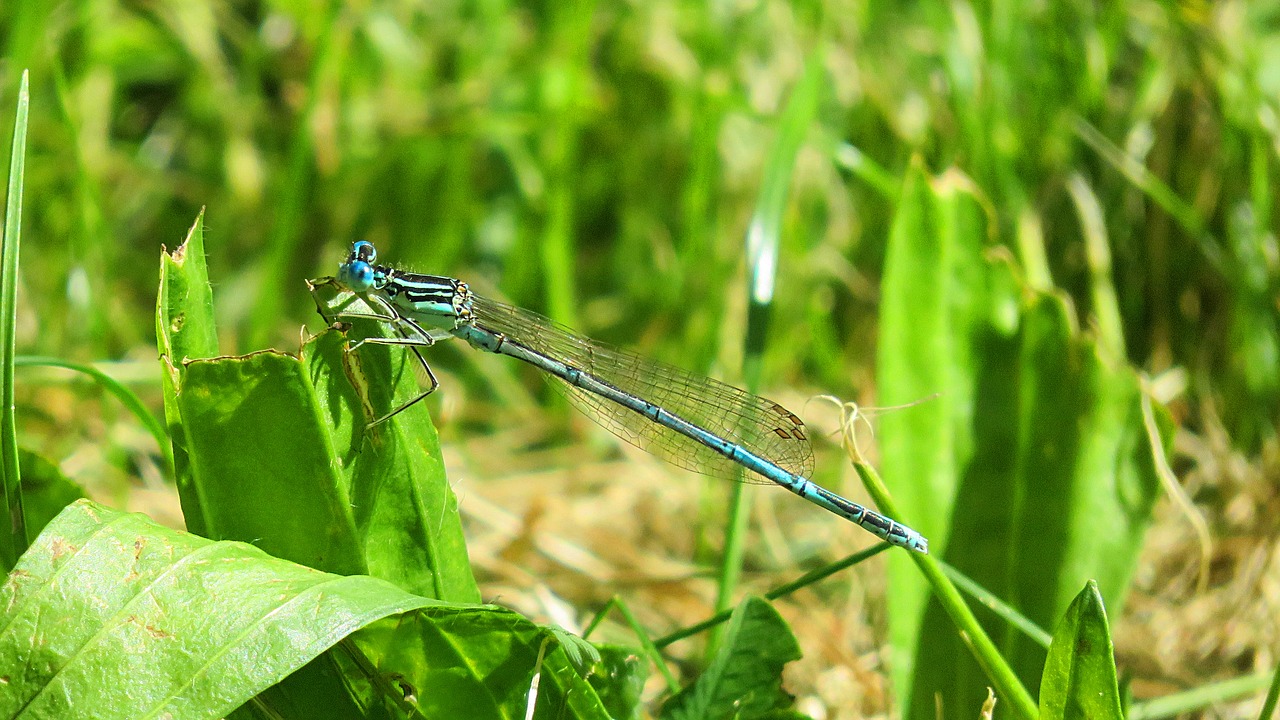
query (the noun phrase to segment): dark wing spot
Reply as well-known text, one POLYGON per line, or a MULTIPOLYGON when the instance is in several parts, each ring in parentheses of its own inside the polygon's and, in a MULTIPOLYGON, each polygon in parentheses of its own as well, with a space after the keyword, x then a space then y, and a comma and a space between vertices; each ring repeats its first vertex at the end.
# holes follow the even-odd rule
POLYGON ((794 425, 802 427, 804 424, 802 420, 790 411, 775 402, 772 407, 776 412, 794 425))

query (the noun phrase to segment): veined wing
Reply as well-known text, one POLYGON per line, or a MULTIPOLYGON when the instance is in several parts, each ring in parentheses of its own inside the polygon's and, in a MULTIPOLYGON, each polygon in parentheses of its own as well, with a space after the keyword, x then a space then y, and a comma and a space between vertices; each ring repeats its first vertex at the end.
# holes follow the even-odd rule
MULTIPOLYGON (((737 388, 631 352, 591 340, 536 313, 479 296, 472 295, 472 307, 477 325, 585 372, 618 389, 652 403, 795 474, 809 478, 813 469, 813 453, 803 421, 780 405, 737 388)), ((680 467, 703 474, 763 484, 772 484, 751 474, 742 475, 737 464, 700 443, 613 402, 556 378, 555 384, 580 410, 617 436, 680 467)))

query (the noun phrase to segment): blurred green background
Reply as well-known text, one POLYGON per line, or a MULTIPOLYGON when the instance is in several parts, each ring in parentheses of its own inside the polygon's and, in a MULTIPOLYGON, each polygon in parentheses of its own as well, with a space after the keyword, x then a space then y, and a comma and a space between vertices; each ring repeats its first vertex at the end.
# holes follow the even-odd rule
POLYGON ((329 273, 351 238, 371 238, 388 260, 419 270, 451 273, 593 334, 696 369, 708 370, 741 333, 742 240, 783 100, 810 52, 823 49, 829 85, 796 171, 784 236, 778 303, 786 318, 772 329, 768 385, 796 383, 845 394, 861 380, 873 346, 877 275, 899 178, 917 153, 934 172, 955 166, 967 175, 990 206, 995 243, 1011 247, 1035 233, 1056 284, 1074 293, 1081 321, 1091 321, 1082 225, 1094 221, 1109 242, 1123 329, 1134 365, 1152 371, 1185 367, 1194 403, 1211 402, 1240 446, 1253 449, 1274 433, 1278 389, 1273 181, 1280 68, 1280 7, 1247 3, 1009 3, 896 6, 854 3, 411 3, 85 2, 7 3, 0 10, 4 89, 11 100, 21 70, 31 68, 33 91, 23 268, 26 308, 40 320, 25 349, 81 359, 112 359, 149 346, 157 250, 177 243, 201 206, 209 207, 207 242, 227 350, 289 344, 311 309, 302 278, 329 273))
MULTIPOLYGON (((745 327, 747 270, 742 247, 784 104, 810 58, 821 57, 827 79, 818 114, 798 155, 783 229, 775 314, 764 361, 766 389, 873 399, 879 280, 897 197, 911 163, 961 176, 986 211, 990 246, 1007 248, 1027 275, 1066 291, 1080 325, 1119 331, 1131 366, 1170 381, 1164 395, 1198 458, 1241 463, 1257 508, 1275 508, 1276 425, 1280 412, 1280 255, 1274 234, 1280 118, 1280 4, 1242 2, 1017 3, 655 2, 124 2, 83 0, 0 4, 2 107, 11 108, 22 69, 30 68, 32 95, 21 274, 19 351, 86 361, 137 360, 145 392, 158 391, 153 312, 160 246, 176 246, 202 206, 224 352, 297 348, 298 327, 317 322, 303 279, 331 273, 352 239, 369 238, 392 265, 466 278, 477 291, 543 312, 590 335, 693 370, 736 381, 745 327), (1109 272, 1119 316, 1099 315, 1094 272, 1109 272)), ((104 432, 65 407, 68 396, 55 389, 28 394, 28 442, 65 461, 104 432)), ((1207 485, 1194 498, 1213 517, 1223 514, 1238 489, 1207 485)), ((465 368, 466 353, 442 347, 432 362, 465 368)), ((11 138, 12 114, 5 110, 0 132, 11 138)))

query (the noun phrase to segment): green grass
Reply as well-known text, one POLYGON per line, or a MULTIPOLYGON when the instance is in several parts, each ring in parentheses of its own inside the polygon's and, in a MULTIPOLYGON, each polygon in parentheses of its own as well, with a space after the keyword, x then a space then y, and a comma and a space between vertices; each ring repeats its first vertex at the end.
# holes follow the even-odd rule
MULTIPOLYGON (((970 717, 995 685, 1000 716, 1183 712, 1267 688, 1278 627, 1257 628, 1255 676, 1227 655, 1230 604, 1213 592, 1276 537, 1267 507, 1280 419, 1280 272, 1275 234, 1277 12, 1263 4, 1088 3, 900 5, 636 3, 327 4, 312 11, 287 3, 130 5, 87 0, 0 5, 0 108, 11 157, 2 279, 6 378, 18 352, 85 369, 105 360, 151 361, 159 338, 161 381, 98 377, 131 411, 123 417, 19 373, 3 425, 7 522, 0 553, 11 569, 50 511, 21 508, 17 451, 37 451, 96 498, 134 496, 104 478, 170 462, 187 529, 217 540, 250 541, 273 556, 338 574, 373 575, 417 596, 474 605, 484 595, 547 585, 585 618, 618 593, 633 625, 672 639, 729 607, 775 628, 745 596, 827 567, 862 540, 796 501, 742 486, 733 522, 718 484, 680 518, 634 506, 608 508, 651 529, 676 525, 689 579, 670 592, 594 576, 584 592, 545 564, 547 533, 608 557, 597 535, 549 526, 527 507, 523 535, 495 546, 485 528, 456 514, 483 480, 469 467, 446 477, 437 437, 476 456, 519 456, 500 439, 521 431, 525 449, 561 448, 552 463, 574 493, 592 491, 583 457, 610 457, 528 369, 447 346, 430 353, 445 390, 384 430, 365 433, 362 418, 415 392, 410 358, 371 349, 347 356, 334 332, 298 345, 298 326, 321 330, 304 279, 330 274, 351 239, 370 238, 388 262, 467 279, 474 287, 649 356, 794 399, 825 393, 889 406, 937 398, 878 418, 876 459, 892 497, 865 492, 927 534, 945 569, 892 551, 886 567, 773 596, 805 653, 800 692, 814 697, 824 671, 854 668, 847 656, 887 657, 870 671, 893 687, 838 713, 970 717), (1192 691, 1133 705, 1118 692, 1111 653, 1064 652, 1061 642, 1108 645, 1108 623, 1142 621, 1132 602, 1187 606, 1216 601, 1220 639, 1206 664, 1137 679, 1192 691), (1192 598, 1200 542, 1149 530, 1179 522, 1156 480, 1165 452, 1214 538, 1208 597, 1192 598), (770 323, 748 296, 761 265, 743 248, 756 227, 778 252, 770 323), (168 448, 127 451, 120 439, 163 410, 168 448), (1108 704, 1080 710, 1095 689, 1108 704)), ((247 716, 280 713, 311 687, 412 715, 404 696, 430 697, 424 654, 407 661, 406 639, 440 631, 416 610, 365 632, 305 668, 312 675, 257 697, 287 662, 237 688, 247 716), (400 688, 365 663, 399 667, 400 688)), ((519 663, 495 671, 494 716, 519 716, 537 664, 549 697, 599 698, 546 717, 630 713, 638 670, 579 686, 566 640, 499 611, 449 617, 500 644, 505 623, 519 663)), ((751 646, 739 628, 706 648, 656 642, 682 669, 668 713, 712 715, 732 701, 717 673, 751 646)), ((844 471, 834 444, 818 439, 818 482, 839 486, 844 471)), ((1148 648, 1119 645, 1120 673, 1152 673, 1148 648)), ((637 558, 667 550, 642 533, 637 558)), ((45 536, 31 551, 57 557, 58 541, 45 536)), ((650 687, 642 698, 655 713, 665 697, 650 687)), ((138 529, 139 536, 169 543, 161 529, 138 529)), ((1277 615, 1257 597, 1257 617, 1277 615)))
POLYGON ((24 71, 19 89, 7 185, 3 241, 0 245, 0 454, 4 475, 0 485, 4 490, 5 514, 10 520, 4 532, 0 532, 0 559, 6 567, 11 567, 26 549, 31 539, 26 526, 22 487, 20 480, 19 450, 15 410, 15 363, 18 268, 25 170, 25 152, 29 113, 29 95, 28 76, 24 71))

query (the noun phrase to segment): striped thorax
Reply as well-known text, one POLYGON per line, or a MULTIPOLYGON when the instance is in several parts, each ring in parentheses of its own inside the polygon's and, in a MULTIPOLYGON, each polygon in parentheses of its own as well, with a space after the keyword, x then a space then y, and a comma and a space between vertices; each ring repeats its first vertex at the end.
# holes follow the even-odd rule
POLYGON ((346 261, 339 266, 338 280, 357 294, 377 293, 395 308, 426 327, 449 331, 472 323, 473 319, 471 293, 466 283, 450 277, 408 273, 376 264, 376 251, 370 242, 357 241, 346 261))

